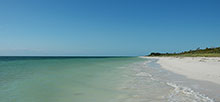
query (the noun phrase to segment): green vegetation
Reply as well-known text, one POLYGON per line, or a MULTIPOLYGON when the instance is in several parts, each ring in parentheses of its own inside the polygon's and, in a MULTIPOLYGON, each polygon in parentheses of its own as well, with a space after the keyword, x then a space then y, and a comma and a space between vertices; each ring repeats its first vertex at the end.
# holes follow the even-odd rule
POLYGON ((198 48, 195 50, 186 51, 179 53, 152 53, 149 55, 147 56, 175 56, 179 57, 177 56, 182 57, 220 57, 220 47, 215 47, 217 48, 210 48, 202 49, 198 48))

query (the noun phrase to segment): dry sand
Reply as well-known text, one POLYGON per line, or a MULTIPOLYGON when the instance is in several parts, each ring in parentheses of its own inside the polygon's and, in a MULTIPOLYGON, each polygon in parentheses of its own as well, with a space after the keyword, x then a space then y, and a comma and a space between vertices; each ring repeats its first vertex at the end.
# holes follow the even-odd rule
POLYGON ((205 81, 209 81, 220 85, 220 57, 147 57, 150 58, 154 58, 158 59, 158 63, 162 66, 161 67, 165 69, 173 72, 179 74, 186 76, 187 78, 199 80, 205 81))

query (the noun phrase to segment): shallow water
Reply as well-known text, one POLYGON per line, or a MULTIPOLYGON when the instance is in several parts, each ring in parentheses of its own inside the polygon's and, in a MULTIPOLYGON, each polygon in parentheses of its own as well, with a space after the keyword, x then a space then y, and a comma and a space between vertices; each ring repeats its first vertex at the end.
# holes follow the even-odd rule
POLYGON ((0 102, 213 102, 214 100, 192 89, 177 83, 170 79, 171 73, 160 68, 155 62, 156 61, 137 57, 105 57, 99 58, 95 57, 77 58, 66 57, 60 58, 34 58, 36 57, 24 58, 20 57, 8 58, 2 57, 0 60, 0 102))

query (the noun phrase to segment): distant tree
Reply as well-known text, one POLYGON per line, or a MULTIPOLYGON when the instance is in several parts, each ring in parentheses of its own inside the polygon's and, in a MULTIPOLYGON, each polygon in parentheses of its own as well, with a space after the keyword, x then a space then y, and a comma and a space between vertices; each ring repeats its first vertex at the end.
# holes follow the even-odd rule
POLYGON ((152 53, 148 56, 159 56, 163 54, 160 53, 152 53))

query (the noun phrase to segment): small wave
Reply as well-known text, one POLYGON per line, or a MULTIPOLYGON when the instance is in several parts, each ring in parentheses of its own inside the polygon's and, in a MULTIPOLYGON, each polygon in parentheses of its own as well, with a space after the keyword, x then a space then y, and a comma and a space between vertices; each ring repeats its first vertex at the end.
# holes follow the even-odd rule
POLYGON ((186 102, 184 101, 199 102, 214 102, 214 100, 198 92, 196 92, 190 88, 181 86, 173 83, 169 83, 168 81, 167 85, 168 85, 174 88, 174 89, 169 96, 169 102, 179 102, 183 101, 186 102))
POLYGON ((137 73, 136 76, 141 77, 148 77, 152 80, 157 80, 154 78, 153 77, 151 74, 144 72, 139 72, 141 73, 137 73))
POLYGON ((136 76, 148 77, 152 77, 152 75, 148 73, 144 72, 139 72, 141 73, 137 73, 136 76))

